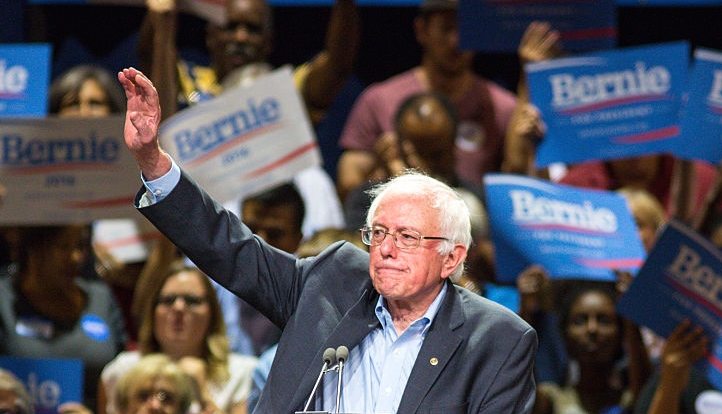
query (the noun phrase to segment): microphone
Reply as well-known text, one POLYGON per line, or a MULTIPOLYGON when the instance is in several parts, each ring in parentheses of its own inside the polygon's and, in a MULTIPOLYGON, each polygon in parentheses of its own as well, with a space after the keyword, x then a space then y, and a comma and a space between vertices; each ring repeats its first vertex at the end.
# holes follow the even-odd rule
POLYGON ((349 349, 345 346, 341 345, 336 349, 335 354, 336 358, 338 362, 338 379, 336 401, 336 406, 335 413, 338 414, 339 413, 341 396, 342 382, 343 367, 349 355, 349 349))
POLYGON ((316 392, 322 378, 324 374, 328 371, 328 367, 334 364, 337 356, 337 351, 329 347, 324 351, 323 356, 323 365, 318 376, 310 395, 306 403, 302 412, 306 413, 311 402, 316 392))

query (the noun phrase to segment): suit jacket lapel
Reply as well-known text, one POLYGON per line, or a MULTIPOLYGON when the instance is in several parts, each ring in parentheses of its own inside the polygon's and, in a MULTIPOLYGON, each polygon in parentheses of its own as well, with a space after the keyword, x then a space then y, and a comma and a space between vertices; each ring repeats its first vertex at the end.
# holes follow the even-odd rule
POLYGON ((416 411, 431 387, 445 367, 456 350, 463 341, 463 337, 455 331, 464 323, 464 317, 458 294, 452 284, 448 282, 448 288, 446 296, 425 338, 411 372, 397 412, 412 413, 416 411))
POLYGON ((317 353, 304 375, 301 384, 297 389, 292 401, 292 407, 299 407, 304 405, 317 378, 322 364, 323 352, 330 347, 335 349, 341 345, 345 345, 350 350, 362 341, 369 332, 380 325, 374 311, 378 295, 373 289, 367 289, 341 319, 334 330, 317 353))

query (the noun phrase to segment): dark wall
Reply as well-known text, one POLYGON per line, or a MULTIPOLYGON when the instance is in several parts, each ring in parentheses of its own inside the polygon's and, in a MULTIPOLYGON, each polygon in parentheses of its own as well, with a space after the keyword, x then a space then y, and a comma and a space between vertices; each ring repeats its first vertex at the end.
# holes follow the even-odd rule
MULTIPOLYGON (((81 62, 94 62, 115 70, 126 65, 138 65, 135 50, 137 39, 137 29, 142 21, 144 10, 138 7, 63 5, 21 6, 21 0, 2 0, 9 2, 6 10, 24 13, 0 32, 4 41, 16 41, 21 32, 26 41, 39 41, 52 42, 54 49, 53 75, 57 74, 68 67, 81 62)), ((623 7, 618 10, 619 44, 625 46, 685 39, 695 46, 722 49, 722 7, 623 7)), ((362 7, 360 11, 362 22, 362 45, 357 63, 357 75, 364 83, 380 80, 411 67, 418 62, 420 53, 411 28, 416 8, 406 7, 362 7)), ((276 38, 272 64, 303 62, 317 52, 323 43, 329 12, 328 7, 276 7, 275 12, 276 38)), ((481 55, 477 57, 476 66, 479 72, 512 88, 519 71, 515 55, 481 55)), ((205 60, 204 43, 205 23, 194 16, 182 16, 179 40, 184 55, 195 60, 205 60)))

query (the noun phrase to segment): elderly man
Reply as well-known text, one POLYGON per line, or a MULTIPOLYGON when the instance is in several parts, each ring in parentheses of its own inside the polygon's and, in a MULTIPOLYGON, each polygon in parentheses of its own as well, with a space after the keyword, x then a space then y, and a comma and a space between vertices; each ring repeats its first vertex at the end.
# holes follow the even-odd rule
POLYGON ((536 331, 511 312, 450 283, 449 276, 462 271, 471 238, 468 208, 455 192, 443 183, 421 174, 405 174, 377 188, 361 237, 369 253, 346 242, 335 243, 316 257, 301 259, 273 248, 251 231, 233 215, 225 211, 177 168, 172 159, 159 147, 157 133, 160 111, 156 89, 142 73, 130 67, 117 74, 128 99, 124 140, 142 171, 145 186, 135 199, 140 211, 190 257, 206 274, 220 275, 217 281, 249 302, 283 329, 277 355, 256 413, 288 413, 303 409, 309 401, 312 409, 341 412, 530 413, 536 391, 531 370, 537 345, 536 331), (343 346, 351 350, 342 374, 343 392, 338 396, 333 372, 326 376, 315 398, 310 398, 326 349, 343 346))

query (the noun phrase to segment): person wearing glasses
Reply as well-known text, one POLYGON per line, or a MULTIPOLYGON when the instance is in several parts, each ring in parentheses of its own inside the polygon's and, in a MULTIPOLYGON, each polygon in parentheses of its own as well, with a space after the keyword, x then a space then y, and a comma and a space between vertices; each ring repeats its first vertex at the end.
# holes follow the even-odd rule
POLYGON ((99 396, 98 413, 123 413, 113 396, 119 379, 145 355, 156 353, 162 353, 178 363, 196 382, 202 398, 201 403, 204 411, 210 407, 213 413, 241 414, 245 412, 245 402, 250 390, 252 372, 257 362, 257 358, 229 352, 229 346, 222 315, 215 292, 208 277, 195 267, 187 266, 181 260, 172 264, 163 276, 152 281, 145 287, 149 293, 139 331, 139 350, 121 353, 105 367, 101 376, 102 384, 98 391, 99 396))
POLYGON ((149 79, 132 67, 117 74, 129 100, 124 132, 126 144, 138 163, 144 182, 134 204, 200 268, 276 323, 283 331, 268 380, 255 411, 259 413, 288 413, 303 409, 309 399, 311 408, 335 412, 531 413, 534 397, 533 362, 537 344, 536 332, 515 313, 451 283, 449 277, 462 271, 471 239, 469 209, 455 191, 442 182, 419 173, 406 173, 376 187, 361 238, 369 247, 368 252, 348 242, 334 243, 317 256, 301 259, 272 247, 255 235, 234 215, 227 212, 188 177, 159 145, 157 134, 160 109, 157 92, 149 79), (323 375, 320 391, 311 396, 327 348, 350 350, 343 372, 341 396, 337 391, 336 370, 323 375))

